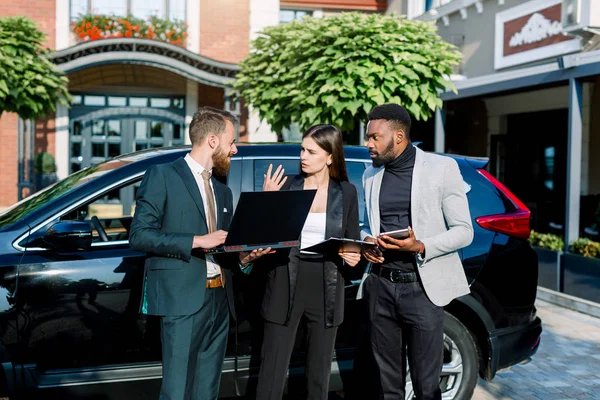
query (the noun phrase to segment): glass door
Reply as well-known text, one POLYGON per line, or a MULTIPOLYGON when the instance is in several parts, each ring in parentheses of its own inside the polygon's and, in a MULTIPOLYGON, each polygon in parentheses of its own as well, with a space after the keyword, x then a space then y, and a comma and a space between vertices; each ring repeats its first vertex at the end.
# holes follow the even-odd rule
POLYGON ((70 173, 120 155, 151 148, 182 145, 184 144, 183 132, 184 128, 182 124, 164 119, 150 118, 112 117, 110 118, 102 118, 85 121, 72 121, 70 133, 70 173))

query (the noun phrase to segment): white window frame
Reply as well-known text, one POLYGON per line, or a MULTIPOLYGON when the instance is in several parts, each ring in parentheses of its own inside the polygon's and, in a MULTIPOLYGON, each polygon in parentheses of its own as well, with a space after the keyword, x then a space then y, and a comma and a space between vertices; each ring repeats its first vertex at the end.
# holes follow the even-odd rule
MULTIPOLYGON (((169 15, 171 0, 162 0, 164 7, 164 13, 160 17, 167 19, 169 19, 169 15)), ((103 0, 87 0, 87 14, 90 14, 94 8, 94 4, 101 4, 103 0)), ((121 0, 125 5, 125 14, 132 14, 132 0, 121 0)), ((187 9, 188 7, 187 2, 184 2, 185 7, 184 14, 184 20, 187 20, 187 9)), ((69 18, 72 18, 71 13, 72 4, 71 0, 69 0, 69 18)))

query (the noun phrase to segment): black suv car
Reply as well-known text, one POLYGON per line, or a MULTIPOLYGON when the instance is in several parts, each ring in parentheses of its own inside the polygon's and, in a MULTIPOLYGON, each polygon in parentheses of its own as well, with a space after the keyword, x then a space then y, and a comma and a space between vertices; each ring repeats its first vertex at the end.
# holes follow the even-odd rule
MULTIPOLYGON (((77 172, 58 183, 18 203, 0 215, 0 360, 1 364, 0 388, 13 398, 157 398, 161 376, 159 322, 157 318, 139 314, 142 284, 144 255, 129 249, 128 235, 135 204, 135 194, 145 171, 152 165, 170 162, 185 155, 188 147, 149 150, 119 157, 77 172)), ((460 252, 472 294, 456 299, 446 307, 444 365, 440 383, 445 398, 470 399, 479 376, 490 381, 499 370, 526 360, 537 351, 542 326, 534 306, 537 283, 537 259, 527 240, 529 233, 529 210, 485 170, 486 160, 454 157, 459 164, 468 194, 475 233, 474 243, 460 252)), ((257 374, 262 328, 259 312, 262 277, 256 270, 250 277, 236 276, 237 325, 232 323, 220 391, 222 397, 243 396, 257 374)), ((288 174, 298 172, 299 145, 239 145, 239 152, 233 159, 227 181, 236 201, 242 191, 261 190, 264 173, 269 164, 283 164, 288 174)), ((365 317, 362 300, 355 300, 362 270, 347 279, 345 321, 338 333, 330 387, 332 391, 349 390, 356 350, 364 337, 365 317)), ((365 148, 346 147, 345 152, 350 179, 359 189, 361 222, 364 217, 364 195, 361 184, 362 173, 372 163, 365 148)), ((290 385, 302 372, 302 337, 300 333, 290 372, 290 385)))

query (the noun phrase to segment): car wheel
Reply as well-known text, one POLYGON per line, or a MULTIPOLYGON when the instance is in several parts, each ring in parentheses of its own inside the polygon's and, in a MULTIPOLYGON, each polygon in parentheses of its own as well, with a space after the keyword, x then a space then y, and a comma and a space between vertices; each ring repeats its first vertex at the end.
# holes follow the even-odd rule
MULTIPOLYGON (((444 330, 444 360, 440 382, 440 387, 442 394, 442 399, 464 400, 471 399, 477 383, 479 366, 478 365, 478 357, 476 345, 471 334, 468 330, 460 321, 450 314, 445 313, 444 330)), ((410 379, 410 371, 408 371, 406 381, 406 400, 413 399, 412 383, 410 379)))

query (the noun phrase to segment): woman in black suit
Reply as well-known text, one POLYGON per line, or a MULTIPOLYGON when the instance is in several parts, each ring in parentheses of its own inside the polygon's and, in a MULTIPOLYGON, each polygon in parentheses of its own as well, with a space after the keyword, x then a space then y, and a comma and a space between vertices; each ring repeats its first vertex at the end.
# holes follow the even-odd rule
POLYGON ((330 372, 337 327, 342 323, 344 314, 344 279, 341 272, 345 265, 356 266, 361 257, 359 253, 331 254, 324 255, 304 252, 303 249, 331 237, 360 239, 357 189, 348 181, 341 132, 333 125, 318 125, 310 128, 303 135, 301 154, 301 174, 289 179, 283 177, 283 170, 280 166, 271 177, 271 166, 265 176, 264 190, 290 190, 317 189, 316 195, 302 232, 300 248, 281 251, 262 260, 263 266, 269 269, 261 312, 265 320, 262 360, 257 390, 257 400, 280 400, 283 394, 285 379, 299 323, 305 317, 307 329, 306 374, 308 399, 327 399, 330 372))

